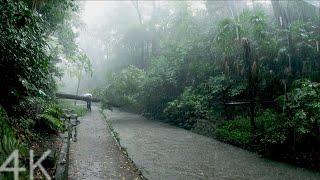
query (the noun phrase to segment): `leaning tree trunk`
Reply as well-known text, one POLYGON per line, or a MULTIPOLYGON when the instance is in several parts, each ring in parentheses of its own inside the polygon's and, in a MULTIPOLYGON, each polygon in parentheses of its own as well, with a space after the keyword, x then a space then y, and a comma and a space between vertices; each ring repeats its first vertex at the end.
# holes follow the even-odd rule
POLYGON ((99 102, 100 102, 100 99, 92 97, 82 96, 70 94, 62 93, 56 93, 56 96, 57 98, 66 99, 79 100, 84 101, 99 102))

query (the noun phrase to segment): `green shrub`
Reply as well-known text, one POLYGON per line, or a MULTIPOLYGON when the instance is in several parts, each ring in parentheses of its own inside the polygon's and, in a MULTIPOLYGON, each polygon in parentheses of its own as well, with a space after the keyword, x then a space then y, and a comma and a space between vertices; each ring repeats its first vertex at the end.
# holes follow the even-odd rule
POLYGON ((165 119, 166 117, 164 113, 164 109, 166 108, 168 102, 172 101, 178 96, 179 96, 184 87, 184 86, 179 87, 179 83, 177 79, 177 69, 176 65, 172 59, 169 57, 162 56, 151 60, 150 68, 149 68, 146 74, 145 82, 142 91, 140 98, 141 98, 141 104, 143 108, 143 113, 148 116, 161 120, 165 119))
POLYGON ((285 96, 280 96, 278 99, 283 111, 282 114, 284 121, 283 126, 287 132, 287 141, 289 148, 292 153, 297 153, 297 151, 305 151, 310 152, 317 148, 316 145, 320 138, 319 135, 319 128, 320 124, 319 120, 320 116, 320 84, 306 79, 301 79, 293 82, 292 89, 287 95, 287 99, 285 96))
POLYGON ((252 139, 250 120, 246 117, 242 117, 234 120, 226 121, 219 125, 215 132, 215 134, 216 138, 224 142, 227 142, 231 144, 243 146, 248 146, 252 139))
POLYGON ((44 102, 41 108, 42 108, 41 112, 37 114, 36 118, 36 122, 35 126, 36 126, 38 130, 45 131, 53 132, 56 131, 62 131, 64 126, 63 122, 61 119, 63 113, 61 109, 56 102, 44 102))
POLYGON ((208 106, 208 102, 206 99, 206 97, 198 94, 196 94, 190 87, 185 89, 181 96, 180 96, 175 100, 171 102, 169 102, 165 110, 164 111, 166 114, 168 118, 169 122, 171 122, 181 127, 188 129, 192 129, 196 123, 199 119, 210 119, 210 116, 212 113, 208 106))
POLYGON ((210 120, 201 119, 197 120, 193 127, 192 131, 199 134, 210 137, 214 137, 216 128, 217 126, 217 122, 215 122, 211 120, 210 120))
POLYGON ((268 109, 259 113, 256 118, 257 130, 257 139, 258 137, 260 144, 261 142, 259 149, 264 151, 268 151, 268 149, 275 145, 279 145, 284 143, 287 138, 288 134, 288 131, 285 126, 286 121, 285 120, 281 115, 274 111, 270 109, 268 109))
POLYGON ((291 89, 287 94, 287 96, 284 95, 277 98, 280 105, 280 112, 272 110, 265 110, 259 113, 256 118, 257 126, 257 136, 259 143, 258 150, 265 155, 279 158, 288 161, 305 165, 311 167, 319 168, 319 158, 317 154, 318 150, 319 136, 319 122, 318 120, 320 116, 320 84, 306 79, 301 79, 293 82, 291 89))
POLYGON ((133 66, 129 66, 129 67, 123 70, 119 73, 112 75, 112 76, 108 83, 109 83, 105 90, 104 102, 107 102, 115 106, 124 107, 132 109, 138 109, 138 100, 139 94, 142 90, 143 85, 145 76, 145 72, 144 71, 133 66))
POLYGON ((293 90, 288 94, 289 98, 287 103, 286 103, 284 108, 287 116, 289 119, 287 126, 294 129, 294 133, 299 136, 304 136, 308 134, 312 136, 317 136, 317 132, 314 131, 314 127, 319 127, 320 109, 320 84, 306 79, 302 79, 294 82, 293 85, 293 90))

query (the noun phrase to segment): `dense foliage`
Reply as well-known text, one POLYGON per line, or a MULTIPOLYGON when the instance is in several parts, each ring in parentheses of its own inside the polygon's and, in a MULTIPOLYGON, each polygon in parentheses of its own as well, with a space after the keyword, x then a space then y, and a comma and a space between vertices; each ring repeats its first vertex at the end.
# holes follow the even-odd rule
MULTIPOLYGON (((103 33, 98 43, 85 42, 95 55, 97 44, 101 44, 108 67, 96 67, 100 73, 106 72, 106 85, 93 91, 95 95, 102 97, 105 108, 111 105, 134 111, 141 112, 146 116, 172 124, 222 141, 258 152, 264 155, 320 169, 320 133, 319 129, 320 103, 320 17, 318 8, 304 1, 283 1, 271 0, 269 6, 263 2, 249 1, 240 1, 236 3, 229 1, 205 1, 193 6, 191 2, 184 1, 174 2, 123 2, 121 7, 114 6, 112 17, 98 23, 103 33)), ((80 86, 85 71, 92 75, 92 65, 84 52, 76 42, 77 32, 81 27, 80 18, 76 13, 79 4, 71 0, 25 0, 21 1, 5 0, 0 5, 0 94, 0 163, 4 160, 13 149, 19 149, 23 155, 30 142, 40 139, 42 135, 63 130, 63 123, 59 119, 62 115, 62 109, 71 107, 70 103, 56 101, 54 95, 57 88, 57 78, 61 78, 62 70, 66 70, 77 79, 76 94, 81 93, 80 86)), ((78 114, 85 114, 83 107, 71 106, 78 114)), ((9 177, 1 175, 0 179, 9 177)))
MULTIPOLYGON (((292 2, 290 8, 297 6, 305 6, 308 12, 302 17, 286 9, 286 5, 272 1, 273 15, 268 8, 247 9, 234 11, 231 16, 222 9, 215 9, 220 6, 227 8, 222 2, 206 2, 207 9, 214 9, 222 14, 207 11, 195 13, 190 8, 189 4, 185 2, 176 3, 171 7, 155 8, 154 13, 164 18, 158 19, 151 15, 151 20, 141 26, 152 36, 143 40, 147 47, 142 47, 138 44, 130 44, 130 48, 125 49, 130 33, 134 34, 129 27, 126 36, 122 36, 119 44, 123 44, 121 52, 129 51, 132 56, 126 54, 125 57, 132 61, 128 64, 135 65, 128 68, 125 64, 106 81, 108 85, 103 96, 106 100, 119 106, 126 107, 134 105, 136 109, 148 116, 163 120, 184 128, 236 145, 251 149, 267 155, 299 163, 319 169, 319 124, 318 120, 320 111, 319 106, 320 99, 319 92, 320 53, 319 49, 320 33, 319 15, 309 4, 292 2), (142 51, 150 56, 140 56, 140 61, 135 60, 142 51), (157 34, 155 39, 152 34, 157 34)), ((116 52, 115 61, 125 55, 116 52)))
POLYGON ((116 76, 112 76, 110 77, 112 82, 107 88, 106 92, 107 92, 106 96, 107 96, 108 101, 115 106, 125 106, 129 108, 135 109, 136 108, 139 94, 141 92, 145 75, 144 71, 141 70, 133 66, 131 66, 124 70, 116 76))
MULTIPOLYGON (((3 162, 14 149, 19 149, 22 156, 24 157, 26 148, 31 144, 43 136, 39 136, 39 134, 46 134, 63 130, 63 124, 60 119, 62 112, 54 97, 56 89, 56 78, 61 75, 60 71, 56 68, 56 64, 61 60, 58 47, 64 46, 69 49, 64 43, 56 39, 64 39, 57 32, 77 9, 77 4, 70 0, 50 0, 46 1, 26 0, 21 1, 9 0, 5 0, 0 2, 0 91, 1 95, 0 102, 0 162, 3 162)), ((1 174, 0 179, 7 178, 11 178, 1 174)))

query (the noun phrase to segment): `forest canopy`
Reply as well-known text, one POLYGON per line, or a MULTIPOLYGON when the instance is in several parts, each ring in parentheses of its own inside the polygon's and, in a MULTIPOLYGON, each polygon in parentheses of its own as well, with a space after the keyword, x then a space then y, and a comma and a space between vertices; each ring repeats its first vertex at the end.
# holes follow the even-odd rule
MULTIPOLYGON (((104 84, 97 85, 93 92, 104 100, 105 104, 111 104, 125 109, 142 113, 146 116, 170 123, 180 127, 270 156, 313 167, 319 167, 319 124, 318 120, 319 108, 319 60, 320 56, 319 47, 320 34, 319 5, 308 1, 210 1, 198 2, 190 1, 168 2, 151 2, 139 1, 110 3, 111 9, 100 16, 113 17, 99 22, 95 29, 91 29, 91 42, 97 40, 102 44, 99 57, 89 47, 87 53, 94 58, 93 66, 99 73, 93 74, 93 78, 105 77, 104 84)), ((88 87, 92 88, 92 83, 88 87)))

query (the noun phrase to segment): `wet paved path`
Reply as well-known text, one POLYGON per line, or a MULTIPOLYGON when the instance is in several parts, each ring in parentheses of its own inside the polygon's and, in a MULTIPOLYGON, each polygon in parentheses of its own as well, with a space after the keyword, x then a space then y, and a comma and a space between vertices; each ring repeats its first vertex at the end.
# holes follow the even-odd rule
POLYGON ((78 125, 78 142, 71 142, 70 153, 69 179, 73 180, 84 179, 92 180, 129 179, 139 179, 135 172, 133 171, 134 167, 127 159, 125 155, 121 152, 107 127, 106 123, 101 114, 99 112, 97 107, 93 107, 92 112, 87 114, 82 118, 80 118, 80 125, 78 125))
POLYGON ((126 147, 130 157, 142 171, 143 175, 149 179, 160 179, 164 180, 175 179, 231 179, 237 180, 246 179, 283 180, 288 179, 292 180, 299 179, 303 180, 320 179, 320 175, 313 172, 285 164, 261 158, 255 154, 230 145, 225 144, 209 138, 178 128, 160 122, 148 120, 140 116, 115 109, 113 112, 107 111, 108 119, 112 122, 113 126, 120 136, 122 146, 126 147))

